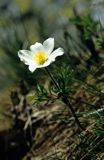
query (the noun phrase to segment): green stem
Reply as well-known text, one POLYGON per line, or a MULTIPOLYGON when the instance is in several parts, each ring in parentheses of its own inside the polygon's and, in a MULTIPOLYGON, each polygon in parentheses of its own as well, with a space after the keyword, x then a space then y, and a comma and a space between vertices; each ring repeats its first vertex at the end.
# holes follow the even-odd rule
POLYGON ((62 100, 70 109, 72 114, 75 119, 76 122, 78 126, 81 130, 85 130, 84 129, 81 124, 73 108, 73 107, 70 102, 67 96, 66 95, 62 95, 62 100))
MULTIPOLYGON (((63 93, 62 92, 62 97, 61 98, 64 103, 69 107, 73 116, 74 117, 77 124, 80 129, 83 130, 83 128, 77 116, 76 115, 76 114, 72 106, 69 101, 68 97, 63 93)), ((60 92, 61 88, 55 79, 52 74, 49 70, 48 68, 45 68, 46 71, 52 80, 56 87, 60 92)))
POLYGON ((58 90, 60 90, 61 89, 59 85, 51 73, 47 67, 45 69, 48 74, 52 80, 58 90))

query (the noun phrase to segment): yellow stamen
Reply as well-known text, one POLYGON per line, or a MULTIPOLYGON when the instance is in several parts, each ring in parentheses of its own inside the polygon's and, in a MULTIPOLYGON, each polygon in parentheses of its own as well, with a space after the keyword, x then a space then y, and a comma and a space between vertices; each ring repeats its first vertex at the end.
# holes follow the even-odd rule
POLYGON ((36 53, 34 57, 35 60, 38 65, 42 65, 47 61, 48 57, 48 56, 44 51, 40 51, 36 53))

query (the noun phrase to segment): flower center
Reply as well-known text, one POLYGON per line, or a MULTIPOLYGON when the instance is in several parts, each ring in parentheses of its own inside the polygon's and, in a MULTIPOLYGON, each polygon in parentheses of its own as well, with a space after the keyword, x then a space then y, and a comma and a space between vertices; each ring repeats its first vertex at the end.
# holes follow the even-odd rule
POLYGON ((39 65, 43 65, 48 59, 48 55, 43 51, 40 51, 36 53, 34 57, 37 64, 39 65))

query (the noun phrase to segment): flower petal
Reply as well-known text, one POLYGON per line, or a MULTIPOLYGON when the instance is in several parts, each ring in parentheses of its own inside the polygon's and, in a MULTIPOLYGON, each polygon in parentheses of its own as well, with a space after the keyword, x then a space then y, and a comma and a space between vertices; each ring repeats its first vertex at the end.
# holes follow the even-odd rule
POLYGON ((42 44, 37 42, 35 44, 30 46, 30 50, 34 53, 33 54, 37 52, 38 51, 43 51, 44 49, 42 44))
POLYGON ((49 38, 43 42, 43 46, 45 51, 47 51, 45 52, 49 54, 53 51, 54 45, 54 38, 49 38))
POLYGON ((27 65, 31 64, 32 62, 33 64, 33 57, 31 53, 31 51, 25 50, 20 50, 18 53, 18 55, 21 61, 22 61, 27 65))
POLYGON ((58 56, 60 56, 64 54, 64 52, 63 48, 59 48, 57 49, 50 54, 49 58, 51 61, 55 61, 55 58, 58 56))
POLYGON ((32 73, 33 72, 37 69, 35 68, 39 68, 35 65, 29 65, 29 69, 32 73))
POLYGON ((47 66, 51 64, 53 61, 52 62, 49 58, 43 65, 38 65, 37 68, 42 68, 47 66))

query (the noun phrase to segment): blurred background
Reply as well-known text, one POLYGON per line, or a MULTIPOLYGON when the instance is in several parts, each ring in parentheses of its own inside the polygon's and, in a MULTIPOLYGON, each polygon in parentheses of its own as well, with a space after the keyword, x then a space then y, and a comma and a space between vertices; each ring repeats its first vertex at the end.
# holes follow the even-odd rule
MULTIPOLYGON (((30 86, 34 86, 38 80, 44 77, 44 70, 36 70, 36 72, 32 74, 28 71, 27 66, 22 63, 19 59, 17 54, 19 49, 29 49, 29 46, 37 41, 42 42, 49 37, 55 37, 55 47, 63 47, 65 50, 65 52, 68 52, 68 48, 65 39, 65 35, 66 31, 73 37, 75 41, 79 43, 77 47, 78 52, 75 51, 75 46, 72 44, 71 39, 67 43, 70 43, 70 48, 71 52, 69 54, 77 56, 81 55, 81 49, 85 50, 86 47, 84 46, 78 37, 78 31, 73 24, 69 20, 77 15, 81 17, 90 14, 94 21, 99 21, 102 28, 104 25, 103 0, 65 0, 21 0, 0 0, 0 92, 9 89, 17 84, 20 79, 24 79, 30 86), (78 48, 79 44, 82 47, 78 48)), ((62 63, 64 58, 64 64, 66 60, 67 62, 66 58, 62 57, 62 58, 57 60, 59 61, 52 65, 54 65, 58 63, 62 63)))
MULTIPOLYGON (((70 125, 66 126, 66 122, 71 122, 69 114, 68 116, 69 120, 65 118, 65 128, 68 128, 72 133, 64 132, 74 136, 74 138, 68 139, 67 146, 71 146, 71 150, 69 149, 66 151, 71 151, 75 144, 74 152, 76 152, 77 146, 81 146, 79 154, 83 151, 83 152, 96 156, 97 150, 99 152, 97 156, 99 160, 100 155, 99 153, 104 151, 104 145, 99 143, 99 141, 104 139, 104 68, 104 0, 0 0, 0 129, 1 133, 0 140, 0 159, 2 154, 8 157, 7 152, 12 150, 11 154, 15 154, 19 155, 17 148, 22 152, 21 147, 24 149, 22 143, 23 135, 19 141, 18 139, 18 134, 17 130, 14 133, 14 129, 17 124, 17 129, 24 131, 24 126, 20 127, 20 123, 18 126, 18 117, 21 116, 27 117, 26 121, 27 127, 31 128, 30 121, 30 117, 28 122, 28 116, 32 117, 31 116, 32 110, 32 106, 36 107, 40 106, 39 118, 36 122, 35 131, 37 126, 41 130, 41 120, 46 129, 47 127, 47 121, 45 112, 42 112, 43 119, 41 119, 41 107, 45 110, 49 108, 50 112, 48 112, 50 118, 52 110, 51 103, 54 106, 53 102, 63 98, 64 103, 64 94, 68 96, 76 112, 81 113, 77 116, 82 116, 84 127, 88 125, 94 123, 96 127, 97 138, 91 130, 91 135, 89 133, 89 140, 85 133, 85 140, 83 141, 83 136, 78 135, 75 139, 74 129, 71 130, 70 125), (62 90, 58 91, 54 86, 46 73, 45 74, 44 68, 38 69, 33 73, 28 70, 28 66, 21 62, 18 56, 18 50, 25 49, 29 50, 31 45, 37 42, 42 42, 52 36, 55 40, 55 48, 60 47, 64 48, 65 54, 59 58, 49 66, 49 68, 58 82, 62 90), (85 147, 83 147, 83 143, 79 143, 82 145, 77 145, 78 137, 85 143, 85 147), (9 132, 12 125, 13 126, 13 133, 9 132), (9 141, 9 133, 10 135, 10 140, 13 138, 17 140, 9 141), (98 143, 100 149, 96 149, 97 141, 98 143), (89 120, 89 116, 91 116, 90 123, 86 124, 89 120), (14 142, 9 144, 12 148, 8 149, 9 142, 14 142), (26 95, 29 93, 28 98, 26 102, 26 95), (3 130, 7 130, 4 135, 3 130), (8 113, 12 114, 10 118, 8 113), (25 87, 24 82, 26 82, 26 89, 25 87), (88 111, 94 111, 92 117, 92 112, 88 111), (96 152, 92 152, 94 148, 96 152), (101 140, 99 136, 103 137, 101 140), (27 112, 31 112, 27 115, 27 112)), ((62 120, 62 125, 64 121, 63 117, 59 119, 58 114, 55 113, 54 122, 57 123, 55 117, 58 116, 59 132, 61 133, 59 120, 62 120)), ((41 138, 40 131, 39 129, 39 135, 38 133, 36 139, 41 138)), ((47 130, 46 137, 51 137, 49 135, 47 130)), ((34 113, 39 113, 37 109, 34 113)), ((40 146, 42 141, 38 141, 40 146)), ((59 111, 55 111, 61 115, 59 111)), ((26 134, 24 135, 26 142, 26 134)), ((51 125, 54 126, 52 121, 51 125)), ((30 130, 29 134, 32 135, 30 130)), ((39 150, 39 156, 40 154, 40 148, 39 150)), ((91 159, 88 156, 87 159, 91 159)), ((63 132, 64 128, 62 128, 63 132)), ((50 130, 52 134, 51 128, 50 130)), ((38 143, 36 143, 37 147, 38 143)), ((57 155, 56 150, 55 153, 57 155)))

